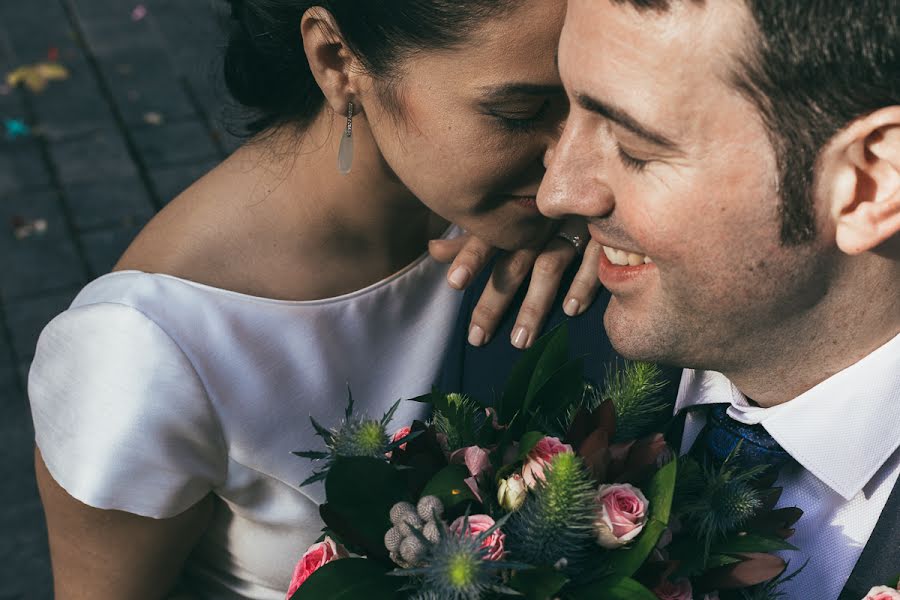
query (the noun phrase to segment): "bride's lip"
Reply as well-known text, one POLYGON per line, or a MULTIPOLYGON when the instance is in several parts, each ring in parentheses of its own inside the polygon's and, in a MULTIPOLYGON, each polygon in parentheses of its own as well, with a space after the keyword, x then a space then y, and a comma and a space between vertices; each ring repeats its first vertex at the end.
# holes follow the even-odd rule
POLYGON ((537 201, 536 195, 505 194, 501 197, 521 207, 534 212, 538 212, 537 201))

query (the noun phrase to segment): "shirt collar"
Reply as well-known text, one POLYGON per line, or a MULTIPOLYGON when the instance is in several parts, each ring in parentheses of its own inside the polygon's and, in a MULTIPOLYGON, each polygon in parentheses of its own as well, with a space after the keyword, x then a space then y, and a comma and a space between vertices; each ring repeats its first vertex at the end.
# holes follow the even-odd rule
POLYGON ((721 373, 688 369, 683 374, 676 403, 676 413, 686 408, 721 403, 731 403, 727 413, 734 419, 748 424, 761 423, 768 432, 798 463, 847 500, 855 497, 900 446, 900 334, 856 363, 832 376, 789 402, 769 408, 756 407, 721 373))

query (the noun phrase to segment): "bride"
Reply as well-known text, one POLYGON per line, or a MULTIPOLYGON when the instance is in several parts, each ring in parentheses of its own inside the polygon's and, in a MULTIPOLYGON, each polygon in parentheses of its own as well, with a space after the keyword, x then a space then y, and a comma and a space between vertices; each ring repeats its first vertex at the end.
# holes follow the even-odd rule
MULTIPOLYGON (((326 424, 340 420, 349 383, 360 409, 376 416, 397 399, 418 396, 433 385, 459 304, 459 289, 472 279, 493 247, 513 251, 495 274, 467 336, 476 346, 491 338, 492 326, 539 253, 541 262, 513 340, 521 348, 533 342, 565 266, 575 254, 570 244, 554 237, 557 225, 538 214, 534 197, 544 171, 543 156, 566 109, 553 58, 565 8, 563 0, 398 0, 388 3, 353 0, 233 0, 233 34, 226 53, 225 76, 232 95, 252 112, 251 141, 167 206, 142 232, 111 273, 93 282, 42 333, 28 382, 36 433, 36 471, 47 518, 57 599, 160 599, 182 592, 201 598, 281 599, 296 559, 319 536, 321 488, 296 488, 314 466, 289 454, 311 444, 310 414, 326 424), (430 238, 434 255, 450 257, 463 245, 460 228, 475 236, 449 269, 426 255, 430 238)), ((597 288, 591 265, 598 251, 593 247, 567 301, 573 314, 585 310, 597 288)), ((398 423, 420 416, 413 407, 402 407, 398 423)))

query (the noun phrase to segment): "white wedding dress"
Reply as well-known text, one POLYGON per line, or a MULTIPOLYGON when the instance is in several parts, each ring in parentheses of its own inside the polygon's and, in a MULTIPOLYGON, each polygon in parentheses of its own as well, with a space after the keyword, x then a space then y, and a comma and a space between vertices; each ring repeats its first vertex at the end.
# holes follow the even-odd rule
MULTIPOLYGON (((292 450, 324 448, 312 431, 310 415, 326 426, 337 426, 343 417, 349 384, 359 412, 378 418, 397 400, 427 393, 436 380, 462 295, 445 284, 446 268, 425 255, 399 273, 365 289, 333 299, 305 302, 275 301, 217 289, 165 275, 130 271, 107 274, 85 287, 68 310, 52 321, 41 335, 28 380, 37 445, 53 477, 75 498, 96 508, 120 510, 156 518, 176 516, 208 494, 216 495, 215 519, 186 564, 184 585, 196 598, 283 600, 295 562, 322 531, 317 505, 324 500, 322 484, 297 488, 319 465, 292 455, 292 450)), ((393 422, 395 429, 422 415, 416 403, 402 403, 393 422)))

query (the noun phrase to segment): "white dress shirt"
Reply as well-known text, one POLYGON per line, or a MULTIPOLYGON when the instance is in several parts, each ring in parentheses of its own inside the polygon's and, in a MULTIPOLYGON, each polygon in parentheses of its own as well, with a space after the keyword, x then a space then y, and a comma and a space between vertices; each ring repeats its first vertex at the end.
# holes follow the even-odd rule
MULTIPOLYGON (((789 562, 788 573, 809 562, 800 574, 781 588, 789 600, 833 600, 838 597, 866 545, 900 473, 900 334, 855 364, 832 376, 789 402, 769 408, 755 407, 722 373, 685 369, 676 404, 676 413, 689 407, 729 402, 728 416, 747 424, 760 424, 799 463, 784 468, 776 485, 785 488, 778 507, 797 506, 805 512, 796 525, 796 533, 788 541, 800 549, 780 553, 789 562)), ((687 416, 681 451, 686 452, 695 441, 706 420, 700 411, 692 411, 687 416)))

